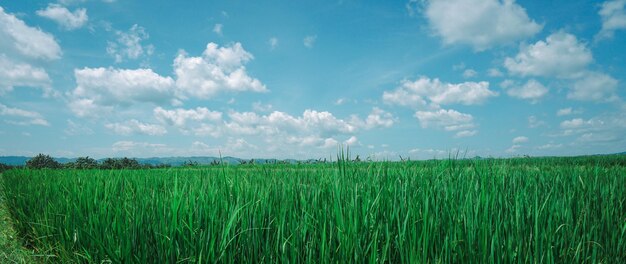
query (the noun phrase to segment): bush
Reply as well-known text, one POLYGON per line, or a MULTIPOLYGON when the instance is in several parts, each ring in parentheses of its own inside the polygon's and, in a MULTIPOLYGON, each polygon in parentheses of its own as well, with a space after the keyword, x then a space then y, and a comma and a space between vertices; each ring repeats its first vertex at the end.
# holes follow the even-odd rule
POLYGON ((38 154, 38 155, 34 157, 26 162, 26 166, 27 168, 36 169, 41 169, 45 168, 54 169, 62 168, 62 165, 58 162, 48 155, 40 154, 38 154))

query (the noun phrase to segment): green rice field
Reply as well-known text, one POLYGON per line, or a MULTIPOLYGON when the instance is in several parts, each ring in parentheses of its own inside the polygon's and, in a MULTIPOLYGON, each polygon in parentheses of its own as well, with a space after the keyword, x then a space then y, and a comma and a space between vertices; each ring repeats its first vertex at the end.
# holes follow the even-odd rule
POLYGON ((626 263, 626 155, 596 157, 410 161, 400 162, 352 162, 345 159, 335 163, 217 166, 137 170, 39 170, 15 169, 4 172, 1 179, 7 207, 24 247, 37 252, 42 262, 83 263, 353 263, 626 263))

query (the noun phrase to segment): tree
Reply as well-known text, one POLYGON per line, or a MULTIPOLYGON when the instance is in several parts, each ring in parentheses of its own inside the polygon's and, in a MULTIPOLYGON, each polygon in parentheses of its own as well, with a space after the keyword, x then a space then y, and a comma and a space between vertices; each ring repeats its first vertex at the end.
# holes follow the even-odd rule
POLYGON ((81 169, 92 169, 97 168, 98 164, 96 160, 87 156, 87 157, 78 157, 74 163, 74 168, 81 169))
POLYGON ((142 167, 136 159, 131 159, 124 157, 125 158, 117 159, 109 158, 105 159, 100 167, 100 168, 105 169, 138 169, 142 168, 142 167))
POLYGON ((116 159, 108 158, 104 160, 101 166, 102 169, 119 169, 117 160, 116 159))
POLYGON ((62 167, 62 165, 58 162, 48 155, 40 154, 38 154, 38 155, 34 157, 26 162, 26 168, 37 169, 49 168, 52 169, 57 169, 62 167))

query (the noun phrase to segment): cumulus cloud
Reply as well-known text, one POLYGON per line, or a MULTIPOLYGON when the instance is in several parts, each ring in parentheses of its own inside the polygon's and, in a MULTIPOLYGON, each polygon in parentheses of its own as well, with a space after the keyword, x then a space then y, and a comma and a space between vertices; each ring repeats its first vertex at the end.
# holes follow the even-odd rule
MULTIPOLYGON (((610 101, 614 101, 618 99, 616 92, 618 81, 612 77, 604 73, 589 70, 588 67, 593 60, 592 54, 585 44, 578 41, 575 36, 561 31, 553 34, 547 37, 546 41, 539 41, 534 44, 521 48, 519 53, 513 58, 510 57, 505 59, 505 66, 511 74, 522 76, 531 76, 554 77, 563 79, 567 79, 570 83, 567 98, 574 100, 603 102, 610 101)), ((543 92, 548 90, 540 87, 536 84, 526 88, 526 92, 535 91, 527 96, 533 95, 538 96, 543 92)), ((524 96, 521 92, 518 96, 524 96)))
POLYGON ((507 153, 514 153, 518 151, 522 146, 523 145, 515 144, 513 145, 509 148, 504 151, 507 153))
POLYGON ((374 107, 371 112, 367 117, 364 122, 364 125, 361 126, 368 129, 379 127, 391 127, 396 121, 396 120, 391 113, 385 111, 377 107, 374 107))
POLYGON ((457 104, 470 105, 478 105, 483 103, 491 97, 495 97, 499 94, 489 89, 489 82, 465 82, 456 84, 441 82, 438 78, 432 79, 426 77, 422 77, 413 82, 407 80, 403 81, 400 87, 392 91, 385 91, 383 95, 383 101, 386 103, 412 107, 417 108, 428 106, 430 104, 438 108, 441 105, 457 104))
POLYGON ((139 156, 145 153, 150 153, 154 155, 162 154, 167 152, 172 149, 166 146, 168 145, 163 144, 143 142, 127 141, 117 141, 112 146, 112 150, 115 152, 122 152, 127 154, 125 155, 135 156, 139 156))
POLYGON ((616 93, 618 82, 617 80, 606 74, 597 72, 585 72, 581 78, 574 81, 567 95, 568 99, 583 101, 594 101, 598 102, 615 101, 618 97, 616 93))
POLYGON ((563 146, 563 144, 548 143, 537 147, 537 149, 542 150, 546 150, 559 148, 563 146))
POLYGON ((375 107, 364 121, 355 116, 348 120, 337 118, 332 113, 324 111, 309 110, 305 110, 301 116, 293 116, 283 112, 275 111, 267 115, 261 115, 251 112, 233 112, 229 113, 229 121, 224 121, 224 128, 229 134, 242 135, 263 135, 265 140, 270 143, 280 146, 290 145, 296 145, 302 147, 312 147, 325 148, 336 147, 340 141, 335 138, 350 135, 344 142, 356 145, 356 138, 353 134, 361 130, 372 129, 378 127, 387 127, 392 125, 394 118, 388 113, 375 107))
POLYGON ((469 44, 477 51, 482 51, 496 45, 507 44, 530 37, 541 31, 543 26, 538 24, 529 18, 524 8, 519 5, 513 0, 487 0, 483 1, 465 0, 425 0, 423 12, 431 28, 436 35, 440 36, 445 44, 469 44))
POLYGON ((546 122, 537 118, 536 116, 532 116, 532 115, 528 117, 528 123, 530 128, 537 128, 541 126, 545 126, 546 124, 546 122))
POLYGON ((626 114, 622 113, 618 113, 616 114, 605 114, 593 117, 589 119, 578 118, 562 121, 560 124, 561 131, 560 136, 575 136, 576 138, 573 143, 574 145, 579 144, 585 145, 592 144, 601 144, 607 147, 615 147, 625 143, 626 141, 623 136, 626 131, 626 114))
POLYGON ((471 69, 466 69, 465 71, 464 69, 462 76, 465 78, 471 78, 475 77, 478 73, 475 70, 471 69))
POLYGON ((51 34, 44 32, 40 29, 29 26, 12 14, 6 13, 4 9, 0 6, 0 39, 3 39, 0 43, 0 53, 5 53, 9 55, 15 52, 27 57, 37 59, 51 60, 60 58, 62 53, 59 45, 51 34))
POLYGON ((222 117, 222 113, 217 111, 212 111, 204 107, 198 107, 195 109, 187 109, 179 108, 172 110, 166 110, 160 107, 154 108, 154 114, 157 119, 166 124, 184 128, 188 121, 203 122, 217 122, 221 121, 222 117))
POLYGON ((174 61, 174 70, 176 77, 176 85, 182 95, 195 97, 203 99, 211 98, 222 91, 242 92, 240 91, 268 92, 266 86, 257 79, 250 77, 247 73, 244 64, 253 59, 254 57, 244 49, 240 43, 236 43, 230 46, 224 47, 220 47, 214 43, 209 43, 206 48, 201 57, 190 57, 182 50, 174 61))
POLYGON ((180 108, 169 110, 158 107, 154 110, 155 118, 165 124, 174 126, 185 134, 193 134, 197 136, 205 136, 220 137, 226 135, 254 137, 265 142, 269 145, 284 148, 281 150, 288 150, 290 145, 323 148, 334 147, 339 143, 341 138, 345 138, 343 142, 356 144, 352 138, 358 131, 392 126, 396 120, 390 113, 375 107, 364 120, 353 114, 349 119, 341 119, 326 111, 306 110, 299 117, 280 111, 274 111, 268 114, 260 114, 253 112, 245 112, 231 111, 225 116, 220 112, 208 110, 207 108, 186 109, 180 108))
POLYGON ((174 81, 169 77, 165 77, 161 76, 149 69, 139 69, 133 70, 109 68, 84 68, 74 70, 77 86, 70 94, 71 99, 70 106, 73 112, 79 116, 101 115, 102 113, 96 112, 99 108, 104 107, 109 109, 113 106, 128 106, 134 103, 143 102, 158 104, 168 103, 172 98, 174 94, 174 81))
POLYGON ((596 40, 608 39, 613 37, 615 31, 620 30, 626 29, 626 12, 625 10, 626 0, 613 0, 604 2, 599 12, 602 20, 602 27, 600 32, 595 36, 596 40))
POLYGON ((575 36, 561 31, 550 35, 545 41, 541 40, 531 45, 522 47, 517 55, 513 58, 509 57, 505 59, 504 65, 510 73, 521 76, 537 76, 567 78, 574 78, 581 75, 593 60, 591 52, 584 43, 579 42, 575 36))
POLYGON ((44 69, 32 66, 32 65, 11 60, 3 54, 0 54, 0 95, 2 95, 13 90, 17 86, 35 87, 40 88, 44 91, 44 94, 48 96, 55 95, 56 93, 51 86, 51 81, 47 73, 44 69))
POLYGON ((503 74, 499 69, 495 68, 490 68, 488 71, 488 76, 493 77, 499 77, 503 76, 503 74))
POLYGON ((105 124, 106 128, 111 130, 120 135, 126 135, 124 136, 135 134, 151 135, 152 136, 159 135, 163 135, 167 133, 167 130, 162 126, 154 124, 149 124, 141 122, 135 119, 132 119, 125 122, 119 123, 111 123, 105 124))
POLYGON ((575 110, 571 107, 567 107, 569 108, 563 108, 558 110, 556 114, 556 116, 565 116, 569 115, 582 113, 582 110, 575 110))
POLYGON ((274 134, 281 131, 290 132, 307 133, 313 133, 328 137, 339 134, 347 134, 356 132, 358 127, 345 120, 336 118, 332 113, 325 111, 307 110, 303 111, 302 117, 295 117, 283 112, 275 111, 268 115, 258 115, 252 112, 231 112, 229 115, 231 121, 228 125, 236 124, 239 126, 232 126, 231 131, 237 133, 261 133, 274 134))
POLYGON ((77 9, 73 12, 62 6, 57 4, 49 4, 46 9, 38 10, 37 15, 53 20, 66 30, 74 30, 79 28, 86 24, 88 20, 87 10, 85 8, 81 8, 77 9))
POLYGON ((539 99, 543 98, 547 94, 549 90, 543 85, 539 82, 534 79, 529 79, 525 84, 520 86, 508 80, 502 83, 503 88, 505 88, 507 93, 509 96, 521 99, 529 100, 533 103, 537 103, 539 99))
POLYGON ((0 103, 0 116, 3 116, 6 122, 13 124, 20 125, 35 125, 48 126, 50 125, 46 119, 38 112, 30 111, 18 108, 12 108, 0 103))
POLYGON ((456 132, 456 137, 462 137, 473 136, 478 132, 474 129, 476 126, 473 121, 473 116, 469 114, 461 113, 455 110, 451 110, 440 109, 436 111, 417 111, 414 115, 418 120, 422 128, 431 128, 442 129, 446 131, 456 132))
POLYGON ((150 56, 154 51, 154 46, 149 44, 144 46, 142 42, 148 39, 149 35, 144 28, 136 24, 135 24, 127 31, 116 31, 115 34, 118 38, 114 41, 109 41, 106 50, 108 54, 114 57, 116 62, 119 63, 127 59, 137 59, 144 55, 150 56))
POLYGON ((526 143, 529 141, 529 138, 524 136, 517 136, 519 137, 515 137, 512 141, 513 144, 517 144, 526 143))
POLYGON ((268 112, 272 110, 273 106, 270 104, 263 104, 260 102, 255 102, 252 104, 252 108, 254 111, 261 112, 268 112))
POLYGON ((425 149, 416 148, 414 149, 409 150, 409 154, 410 154, 412 158, 423 158, 428 159, 432 158, 449 157, 451 153, 457 152, 454 150, 449 150, 433 149, 431 148, 425 149))

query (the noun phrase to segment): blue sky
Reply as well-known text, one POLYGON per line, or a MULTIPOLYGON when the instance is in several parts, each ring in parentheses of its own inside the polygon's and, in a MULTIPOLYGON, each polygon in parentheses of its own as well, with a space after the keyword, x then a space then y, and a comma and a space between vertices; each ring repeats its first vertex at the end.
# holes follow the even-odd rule
POLYGON ((335 156, 338 144, 350 145, 352 154, 381 159, 446 157, 457 150, 469 156, 572 155, 621 152, 626 150, 626 111, 624 77, 626 73, 626 0, 598 1, 445 0, 369 1, 188 1, 62 0, 56 1, 0 1, 0 155, 33 155, 40 153, 69 157, 86 156, 99 157, 206 156, 228 155, 246 158, 315 158, 335 156))

